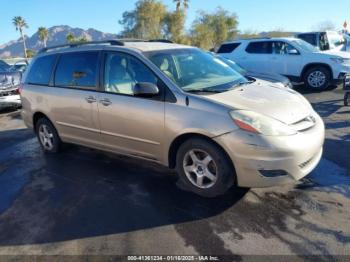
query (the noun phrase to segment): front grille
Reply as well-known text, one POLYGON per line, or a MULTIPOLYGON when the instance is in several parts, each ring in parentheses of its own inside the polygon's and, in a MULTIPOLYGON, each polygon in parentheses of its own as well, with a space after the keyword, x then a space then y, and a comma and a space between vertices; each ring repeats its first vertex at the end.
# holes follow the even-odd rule
POLYGON ((292 127, 297 131, 301 132, 306 131, 310 129, 314 126, 315 126, 316 122, 316 118, 311 115, 307 117, 292 124, 291 127, 292 127))
POLYGON ((344 77, 344 82, 343 89, 346 91, 350 91, 350 74, 346 74, 344 77))

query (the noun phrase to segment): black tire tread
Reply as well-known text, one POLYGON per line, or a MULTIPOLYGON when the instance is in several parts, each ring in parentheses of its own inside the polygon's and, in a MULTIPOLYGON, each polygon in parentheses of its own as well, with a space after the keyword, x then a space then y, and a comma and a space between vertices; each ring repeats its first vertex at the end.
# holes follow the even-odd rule
POLYGON ((178 185, 183 189, 190 191, 199 195, 203 197, 211 198, 219 196, 225 194, 228 190, 234 183, 236 178, 236 174, 233 165, 231 161, 221 147, 216 144, 205 139, 199 138, 191 138, 183 143, 180 147, 177 153, 176 160, 176 168, 179 175, 179 181, 178 185), (218 167, 219 171, 219 177, 216 183, 213 187, 206 189, 202 189, 195 186, 188 180, 185 173, 183 169, 183 159, 186 153, 193 148, 202 149, 209 153, 214 159, 218 167))

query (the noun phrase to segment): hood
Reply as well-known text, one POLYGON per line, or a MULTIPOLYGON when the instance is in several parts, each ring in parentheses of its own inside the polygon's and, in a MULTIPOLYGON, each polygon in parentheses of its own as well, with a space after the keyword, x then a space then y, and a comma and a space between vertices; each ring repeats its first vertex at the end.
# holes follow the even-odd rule
POLYGON ((284 76, 278 74, 270 73, 262 73, 251 71, 249 71, 247 75, 252 77, 255 78, 262 79, 267 81, 277 83, 275 82, 280 82, 287 85, 290 82, 288 78, 284 76))
POLYGON ((288 84, 288 82, 284 83, 279 81, 274 81, 266 79, 258 78, 252 78, 256 81, 253 83, 262 86, 270 86, 272 87, 286 89, 288 84))
POLYGON ((350 54, 349 52, 339 51, 332 50, 328 50, 326 51, 322 51, 323 54, 328 54, 326 55, 332 56, 344 58, 346 58, 350 59, 350 54))
POLYGON ((221 103, 234 109, 240 109, 253 111, 273 118, 287 124, 293 124, 305 118, 311 114, 312 108, 308 101, 301 95, 293 90, 276 87, 269 85, 263 85, 258 83, 254 83, 246 86, 239 87, 229 91, 208 96, 207 98, 217 102, 221 103))

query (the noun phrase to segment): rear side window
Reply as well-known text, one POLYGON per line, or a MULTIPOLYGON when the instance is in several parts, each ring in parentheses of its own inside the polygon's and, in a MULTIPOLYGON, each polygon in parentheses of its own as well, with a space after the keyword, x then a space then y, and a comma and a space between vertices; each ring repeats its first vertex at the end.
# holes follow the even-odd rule
POLYGON ((241 43, 227 43, 229 44, 225 44, 221 45, 217 52, 218 53, 229 53, 233 52, 236 48, 240 46, 241 43))
POLYGON ((312 45, 317 46, 316 35, 314 34, 300 34, 302 35, 298 35, 298 39, 299 38, 307 42, 312 45))
POLYGON ((26 83, 31 84, 44 85, 48 85, 50 81, 52 70, 57 56, 55 55, 50 55, 46 56, 40 57, 35 60, 33 65, 32 65, 29 73, 26 79, 26 83))
POLYGON ((98 66, 98 62, 99 52, 80 52, 78 53, 68 53, 62 54, 60 58, 56 69, 55 76, 55 86, 68 87, 96 87, 98 66))
POLYGON ((254 54, 272 54, 272 42, 270 41, 262 41, 260 42, 253 42, 248 45, 246 49, 246 52, 254 54))

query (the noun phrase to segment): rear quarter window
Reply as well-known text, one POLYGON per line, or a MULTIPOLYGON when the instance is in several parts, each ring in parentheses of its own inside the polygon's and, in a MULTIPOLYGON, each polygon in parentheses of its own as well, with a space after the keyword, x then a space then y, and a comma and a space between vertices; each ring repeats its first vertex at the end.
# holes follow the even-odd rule
POLYGON ((272 42, 270 41, 263 41, 259 42, 253 42, 249 43, 249 44, 246 49, 246 52, 253 54, 272 54, 272 42))
POLYGON ((218 50, 217 53, 230 53, 234 51, 237 47, 239 47, 241 43, 229 43, 227 44, 222 44, 218 50))
POLYGON ((316 35, 314 34, 300 34, 302 35, 298 35, 298 38, 303 40, 307 42, 312 45, 317 46, 317 44, 316 35))
POLYGON ((25 82, 29 84, 40 85, 48 85, 50 81, 51 75, 57 56, 58 55, 47 55, 49 56, 38 57, 34 62, 29 71, 26 79, 25 82))

